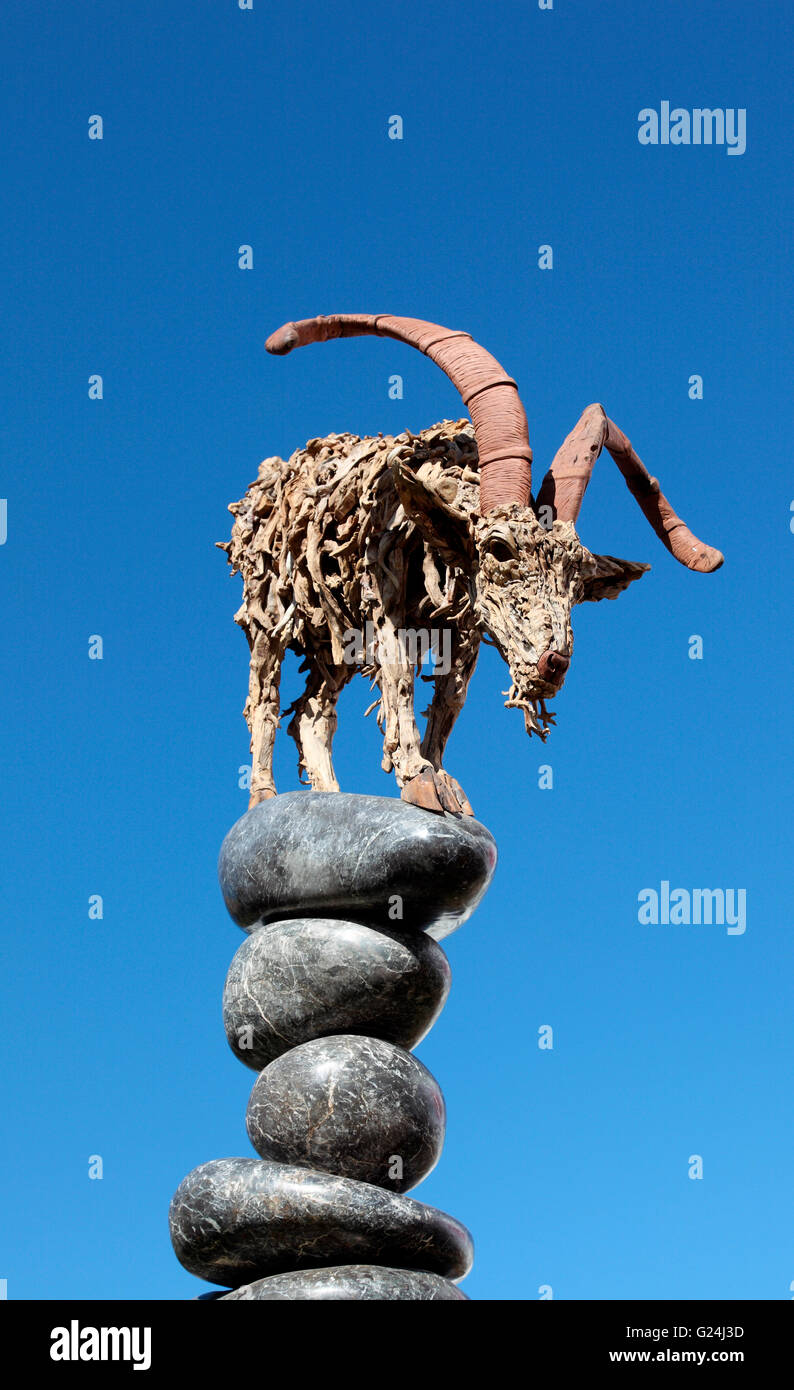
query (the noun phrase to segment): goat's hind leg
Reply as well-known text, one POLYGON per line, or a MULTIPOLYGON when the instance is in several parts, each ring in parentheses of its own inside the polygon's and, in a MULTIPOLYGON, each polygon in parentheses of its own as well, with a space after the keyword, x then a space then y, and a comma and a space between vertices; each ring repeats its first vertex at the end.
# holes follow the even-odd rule
POLYGON ((296 743, 299 755, 299 771, 306 771, 313 791, 336 792, 340 790, 332 762, 332 744, 337 725, 336 705, 339 695, 349 679, 351 671, 306 657, 311 666, 305 690, 285 712, 294 714, 287 731, 296 743))
POLYGON ((284 649, 272 641, 268 633, 260 628, 251 643, 249 694, 244 713, 251 733, 252 764, 249 809, 277 794, 273 776, 273 756, 275 737, 280 720, 279 681, 284 649))

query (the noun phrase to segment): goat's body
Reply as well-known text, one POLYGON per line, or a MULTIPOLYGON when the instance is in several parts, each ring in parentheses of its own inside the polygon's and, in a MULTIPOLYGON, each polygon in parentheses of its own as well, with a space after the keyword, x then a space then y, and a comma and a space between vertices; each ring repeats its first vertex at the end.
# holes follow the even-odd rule
POLYGON ((464 700, 479 648, 471 575, 422 532, 421 521, 408 516, 401 499, 416 473, 423 487, 450 516, 477 513, 477 449, 468 420, 441 424, 416 436, 365 438, 344 434, 311 441, 288 460, 266 458, 244 498, 230 508, 235 516, 231 542, 225 545, 233 572, 242 573, 245 597, 235 619, 245 631, 251 650, 250 682, 245 714, 251 733, 252 765, 251 804, 276 793, 272 767, 274 738, 280 721, 279 674, 287 649, 303 655, 308 674, 305 692, 291 705, 289 731, 298 745, 300 765, 314 790, 339 790, 331 758, 338 695, 358 670, 377 687, 378 722, 384 734, 383 768, 394 769, 400 786, 426 775, 447 809, 469 809, 461 790, 441 769, 444 747, 464 700), (434 686, 424 739, 418 734, 414 713, 414 678, 427 647, 400 641, 400 635, 431 631, 450 659, 431 679, 434 686), (406 467, 399 475, 388 459, 395 449, 406 467))

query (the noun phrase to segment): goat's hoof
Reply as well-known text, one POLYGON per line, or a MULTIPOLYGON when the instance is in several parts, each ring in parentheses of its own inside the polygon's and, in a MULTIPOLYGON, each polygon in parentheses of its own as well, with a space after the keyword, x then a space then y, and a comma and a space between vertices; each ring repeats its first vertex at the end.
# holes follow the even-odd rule
POLYGON ((403 800, 438 814, 446 812, 457 815, 463 814, 473 816, 473 811, 462 789, 455 779, 442 769, 435 771, 431 768, 425 768, 402 787, 401 796, 403 800))
POLYGON ((447 809, 457 813, 473 817, 474 813, 470 803, 464 791, 456 779, 441 768, 435 775, 447 792, 448 799, 451 804, 445 803, 447 809))
POLYGON ((421 772, 405 783, 401 790, 401 799, 425 809, 443 815, 445 808, 440 796, 440 791, 436 783, 436 775, 431 768, 425 768, 421 772))

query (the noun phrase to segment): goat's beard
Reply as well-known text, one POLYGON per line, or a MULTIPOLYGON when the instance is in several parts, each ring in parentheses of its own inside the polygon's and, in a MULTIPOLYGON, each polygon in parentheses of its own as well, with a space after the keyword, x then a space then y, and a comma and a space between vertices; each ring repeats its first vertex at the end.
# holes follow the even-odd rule
MULTIPOLYGON (((523 601, 524 595, 519 585, 506 585, 498 587, 491 586, 487 592, 480 595, 479 607, 489 639, 498 650, 510 671, 510 687, 502 692, 506 697, 505 708, 523 710, 526 733, 545 741, 556 716, 547 709, 546 702, 558 694, 558 688, 543 679, 538 671, 536 654, 547 649, 550 635, 547 624, 537 625, 532 605, 523 601)), ((570 633, 566 645, 570 648, 570 633)))
POLYGON ((535 733, 544 743, 555 720, 555 715, 547 710, 544 696, 535 693, 536 687, 530 686, 523 688, 513 682, 508 690, 501 692, 506 695, 505 708, 515 708, 523 710, 526 733, 531 736, 535 733))

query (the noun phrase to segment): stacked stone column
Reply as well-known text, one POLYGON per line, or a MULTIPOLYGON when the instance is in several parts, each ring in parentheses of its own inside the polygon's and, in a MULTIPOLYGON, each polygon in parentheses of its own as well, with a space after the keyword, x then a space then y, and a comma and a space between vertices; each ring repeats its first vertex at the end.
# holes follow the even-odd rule
POLYGON ((228 1158, 202 1164, 184 1179, 171 1202, 170 1223, 175 1253, 188 1271, 230 1290, 215 1295, 225 1299, 464 1300, 456 1284, 471 1268, 470 1233, 455 1219, 406 1195, 432 1170, 441 1154, 446 1113, 439 1085, 411 1052, 432 1027, 447 997, 451 972, 439 941, 469 916, 488 886, 497 856, 488 830, 470 818, 439 816, 390 798, 298 792, 263 802, 241 818, 224 841, 218 866, 222 890, 231 916, 249 934, 232 960, 222 1001, 227 1038, 238 1059, 258 1073, 248 1104, 246 1131, 259 1158, 228 1158))

